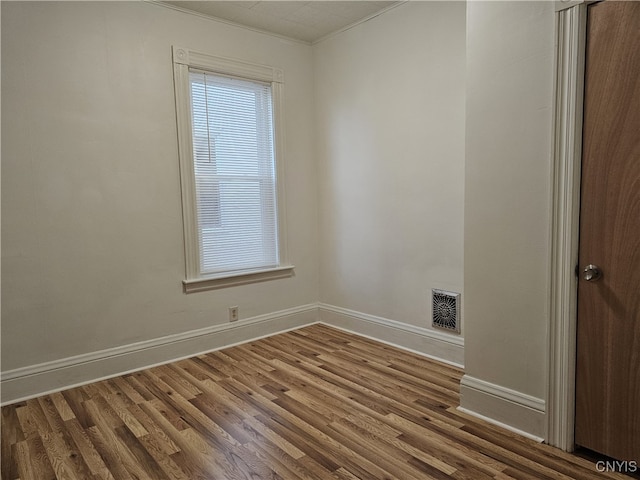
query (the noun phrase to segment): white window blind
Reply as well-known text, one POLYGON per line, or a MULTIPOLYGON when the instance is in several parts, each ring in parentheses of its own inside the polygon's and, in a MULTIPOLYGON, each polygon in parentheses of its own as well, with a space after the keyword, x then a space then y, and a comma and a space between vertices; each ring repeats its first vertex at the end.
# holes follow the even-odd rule
POLYGON ((217 75, 194 70, 189 70, 192 109, 193 163, 195 182, 197 229, 199 248, 200 273, 204 275, 274 267, 279 264, 276 192, 276 174, 274 152, 272 92, 270 84, 217 75))

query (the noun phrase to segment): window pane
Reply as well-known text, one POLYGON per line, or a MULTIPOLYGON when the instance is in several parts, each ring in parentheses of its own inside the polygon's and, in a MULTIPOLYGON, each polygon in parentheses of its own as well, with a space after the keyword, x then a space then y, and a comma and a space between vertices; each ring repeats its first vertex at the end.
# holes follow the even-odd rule
POLYGON ((192 119, 193 133, 194 168, 196 187, 198 232, 200 241, 200 273, 212 273, 275 266, 279 264, 277 244, 276 185, 273 140, 271 85, 199 72, 191 72, 192 119))

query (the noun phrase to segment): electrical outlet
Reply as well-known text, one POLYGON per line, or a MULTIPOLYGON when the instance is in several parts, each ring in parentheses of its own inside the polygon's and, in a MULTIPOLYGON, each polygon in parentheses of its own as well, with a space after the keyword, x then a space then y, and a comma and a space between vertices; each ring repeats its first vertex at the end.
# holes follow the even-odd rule
POLYGON ((234 307, 229 307, 228 312, 229 310, 229 321, 232 322, 237 321, 239 317, 238 310, 239 307, 237 306, 232 306, 234 307))

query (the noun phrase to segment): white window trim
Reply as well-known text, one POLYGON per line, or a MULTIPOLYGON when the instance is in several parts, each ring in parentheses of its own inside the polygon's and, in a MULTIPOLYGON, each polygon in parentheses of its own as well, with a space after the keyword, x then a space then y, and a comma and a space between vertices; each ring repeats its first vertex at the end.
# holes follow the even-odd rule
POLYGON ((184 292, 189 293, 240 285, 274 279, 289 277, 293 275, 294 266, 289 264, 286 241, 284 179, 284 145, 282 96, 284 80, 282 69, 201 53, 182 47, 173 46, 174 82, 177 120, 184 235, 185 269, 184 292), (276 168, 278 227, 278 241, 280 265, 272 268, 232 272, 213 275, 201 275, 199 266, 200 262, 198 245, 195 179, 194 175, 189 68, 193 68, 255 81, 270 82, 272 90, 275 162, 276 168))

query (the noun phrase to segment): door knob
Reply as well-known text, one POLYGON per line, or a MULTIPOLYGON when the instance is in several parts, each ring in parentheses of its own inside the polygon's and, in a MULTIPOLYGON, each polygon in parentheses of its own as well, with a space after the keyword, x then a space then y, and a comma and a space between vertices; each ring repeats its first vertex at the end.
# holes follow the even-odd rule
POLYGON ((583 270, 582 274, 582 278, 587 281, 595 281, 599 280, 602 276, 602 272, 598 266, 592 264, 588 264, 583 270))

